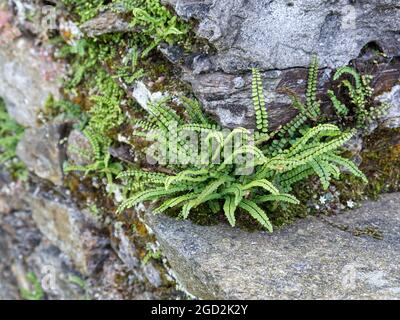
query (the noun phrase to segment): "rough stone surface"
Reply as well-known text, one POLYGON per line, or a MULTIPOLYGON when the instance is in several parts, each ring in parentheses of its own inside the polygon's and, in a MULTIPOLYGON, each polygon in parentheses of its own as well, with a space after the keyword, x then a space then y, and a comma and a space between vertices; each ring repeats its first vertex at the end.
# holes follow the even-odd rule
POLYGON ((129 21, 125 21, 121 15, 111 11, 106 11, 101 13, 96 17, 86 22, 80 26, 80 29, 88 35, 88 36, 93 37, 98 36, 104 34, 118 32, 130 32, 136 29, 130 25, 129 21))
POLYGON ((217 66, 226 72, 235 72, 241 70, 248 70, 250 66, 256 65, 265 70, 272 69, 282 69, 307 66, 313 53, 320 55, 322 67, 338 67, 347 63, 358 56, 360 51, 366 44, 375 41, 391 54, 400 55, 400 22, 398 18, 400 14, 400 8, 397 0, 386 0, 350 1, 346 0, 332 1, 328 0, 270 1, 248 0, 229 0, 209 1, 199 0, 181 1, 173 0, 168 2, 176 8, 176 12, 185 18, 192 16, 198 17, 200 24, 196 34, 205 38, 217 48, 218 52, 216 58, 217 66), (193 12, 199 12, 199 8, 203 8, 200 17, 193 12))
POLYGON ((222 225, 205 227, 182 221, 176 221, 164 216, 147 214, 147 218, 160 243, 162 248, 177 276, 189 292, 201 298, 232 299, 400 299, 400 209, 399 194, 386 194, 380 201, 366 203, 360 209, 324 219, 313 217, 299 221, 295 224, 269 234, 262 232, 250 233, 222 225), (369 236, 355 236, 356 231, 360 232, 366 228, 376 228, 383 236, 383 240, 378 240, 369 236), (348 231, 342 231, 344 225, 348 231))
POLYGON ((51 95, 58 99, 60 85, 58 78, 62 76, 63 72, 63 67, 53 61, 46 50, 34 46, 31 41, 25 38, 20 38, 5 44, 0 43, 0 96, 4 99, 7 109, 12 117, 18 122, 24 126, 33 127, 37 126, 37 114, 44 105, 47 98, 51 95))
POLYGON ((26 164, 30 171, 32 171, 39 177, 50 181, 57 185, 61 185, 63 180, 63 175, 62 166, 65 159, 65 150, 61 143, 62 140, 68 130, 69 124, 65 123, 60 124, 51 124, 38 128, 33 128, 26 130, 24 135, 17 147, 17 156, 26 164))
POLYGON ((391 107, 388 112, 383 118, 382 120, 383 124, 384 127, 391 128, 396 128, 400 127, 400 85, 397 85, 393 87, 391 91, 383 94, 379 97, 379 100, 383 102, 390 103, 391 107))
POLYGON ((35 273, 42 281, 42 288, 48 300, 84 300, 86 296, 85 288, 73 282, 71 279, 76 278, 81 279, 84 284, 84 276, 75 270, 69 258, 47 240, 43 239, 40 243, 27 258, 27 263, 30 267, 30 271, 35 273))
MULTIPOLYGON (((33 272, 39 281, 43 290, 43 299, 54 300, 75 300, 98 299, 117 300, 170 298, 177 294, 170 286, 164 283, 160 286, 154 287, 150 280, 160 279, 160 274, 149 267, 147 272, 141 269, 139 260, 136 265, 128 265, 121 261, 108 245, 107 234, 103 234, 104 228, 85 210, 80 211, 70 202, 61 200, 52 192, 44 193, 32 185, 29 189, 10 181, 3 171, 0 175, 0 201, 9 202, 5 212, 0 205, 0 299, 21 299, 20 288, 32 291, 32 285, 27 278, 28 272, 33 272), (96 270, 88 275, 76 269, 77 265, 82 270, 96 270), (78 264, 73 263, 79 258, 78 264), (148 275, 154 275, 153 279, 148 275)), ((138 255, 138 250, 126 236, 123 250, 129 256, 138 255)))
POLYGON ((109 253, 109 240, 100 234, 91 221, 72 204, 65 201, 54 196, 47 197, 43 194, 31 197, 32 216, 41 232, 54 244, 70 257, 78 269, 84 274, 92 274, 98 272, 109 253))
POLYGON ((0 300, 15 300, 19 299, 19 293, 17 289, 16 279, 12 273, 9 263, 8 245, 4 230, 0 227, 0 300))
MULTIPOLYGON (((238 75, 219 72, 213 72, 195 75, 191 70, 184 73, 183 79, 191 84, 196 95, 203 103, 203 107, 205 111, 213 116, 224 126, 230 128, 241 126, 248 128, 254 128, 255 124, 255 116, 254 109, 252 105, 251 88, 251 74, 246 74, 238 75)), ((275 129, 280 125, 287 122, 297 114, 296 110, 290 106, 290 100, 288 96, 278 91, 287 87, 300 95, 304 95, 307 79, 307 70, 298 68, 285 71, 268 71, 263 74, 264 93, 268 109, 271 128, 275 129)), ((329 73, 321 73, 319 93, 326 89, 329 77, 329 73)))
POLYGON ((81 131, 75 129, 70 132, 68 137, 66 155, 69 163, 75 165, 79 165, 83 166, 89 164, 93 158, 93 152, 92 147, 88 139, 81 131))
MULTIPOLYGON (((320 80, 320 92, 326 92, 330 83, 330 73, 336 68, 350 63, 362 56, 367 45, 377 47, 387 54, 391 59, 376 70, 364 70, 376 77, 373 84, 376 90, 390 91, 395 82, 399 79, 399 64, 391 64, 400 53, 400 37, 397 33, 400 29, 400 8, 396 0, 338 1, 316 0, 286 1, 234 0, 163 0, 173 7, 178 15, 185 19, 193 18, 199 21, 197 35, 206 39, 214 46, 215 50, 206 50, 186 56, 176 56, 177 49, 161 47, 160 51, 171 61, 182 66, 184 80, 192 85, 194 92, 202 103, 205 110, 212 115, 223 125, 230 128, 241 126, 252 128, 254 124, 254 113, 251 101, 251 78, 249 71, 251 67, 257 67, 264 71, 264 90, 272 130, 291 119, 296 113, 290 105, 290 99, 279 91, 287 87, 303 97, 307 71, 303 68, 308 66, 312 54, 317 53, 324 72, 320 80)), ((359 59, 370 67, 377 57, 370 57, 370 63, 359 59)), ((394 101, 398 106, 400 102, 398 97, 394 101)), ((324 106, 328 104, 325 99, 324 106)))
POLYGON ((162 286, 163 282, 162 277, 159 270, 156 268, 151 260, 144 264, 140 256, 140 251, 132 240, 128 234, 129 231, 125 230, 122 226, 118 226, 117 222, 115 226, 114 224, 113 233, 114 240, 112 243, 113 248, 118 256, 123 262, 127 268, 133 272, 140 281, 144 281, 146 280, 153 286, 157 288, 162 286))

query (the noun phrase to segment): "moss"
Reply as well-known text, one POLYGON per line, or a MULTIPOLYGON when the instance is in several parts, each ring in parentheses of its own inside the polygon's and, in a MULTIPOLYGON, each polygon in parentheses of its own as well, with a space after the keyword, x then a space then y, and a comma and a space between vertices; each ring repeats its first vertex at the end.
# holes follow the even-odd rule
POLYGON ((377 199, 381 193, 394 192, 400 191, 400 129, 391 129, 379 128, 372 134, 364 138, 364 147, 361 153, 362 161, 360 168, 368 177, 369 183, 365 185, 361 183, 357 180, 350 177, 347 177, 336 183, 337 188, 342 192, 341 201, 356 200, 358 201, 366 198, 377 199))

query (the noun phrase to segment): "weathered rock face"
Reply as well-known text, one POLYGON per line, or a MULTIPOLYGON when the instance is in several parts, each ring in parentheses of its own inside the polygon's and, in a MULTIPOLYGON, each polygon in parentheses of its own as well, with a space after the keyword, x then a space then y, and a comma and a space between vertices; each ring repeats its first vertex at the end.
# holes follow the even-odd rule
MULTIPOLYGON (((195 75, 194 73, 186 70, 183 79, 191 84, 196 95, 203 103, 203 109, 214 117, 224 126, 230 128, 241 126, 248 128, 254 128, 255 124, 255 116, 252 102, 251 91, 251 74, 246 74, 238 75, 219 72, 214 72, 195 75)), ((298 112, 290 106, 291 102, 288 96, 279 92, 280 89, 287 88, 292 90, 300 95, 304 95, 307 82, 307 73, 306 69, 297 68, 287 71, 268 71, 263 73, 265 98, 268 106, 269 117, 271 128, 274 129, 292 119, 298 112)), ((329 77, 329 72, 321 73, 320 89, 318 93, 322 93, 328 83, 329 77)))
POLYGON ((10 266, 8 262, 10 258, 8 252, 8 246, 6 237, 4 232, 2 228, 0 228, 0 300, 19 300, 19 293, 17 289, 16 279, 12 273, 10 266))
POLYGON ((17 146, 17 155, 27 166, 32 171, 39 177, 50 181, 57 185, 61 185, 63 177, 62 165, 65 158, 65 148, 61 143, 67 132, 70 124, 66 123, 56 124, 49 124, 39 128, 33 128, 26 130, 24 136, 17 146))
POLYGON ((83 166, 89 164, 93 158, 93 152, 92 147, 88 139, 81 131, 75 129, 70 132, 68 137, 67 144, 66 155, 68 160, 70 164, 83 166))
MULTIPOLYGON (((271 126, 275 128, 291 119, 295 113, 287 97, 277 91, 286 87, 303 96, 307 71, 303 68, 309 65, 312 54, 318 54, 322 68, 326 68, 323 76, 320 80, 321 91, 326 91, 332 70, 359 57, 364 47, 371 44, 378 46, 390 57, 400 56, 400 37, 398 33, 400 29, 400 8, 396 0, 369 1, 357 2, 345 0, 338 1, 310 0, 295 1, 225 0, 213 1, 209 0, 163 0, 173 7, 178 15, 185 19, 193 18, 199 21, 199 26, 196 32, 198 36, 207 39, 215 48, 217 52, 210 54, 202 52, 183 59, 184 80, 191 84, 196 95, 202 102, 205 110, 225 126, 233 128, 238 126, 253 127, 254 117, 251 101, 250 78, 249 71, 251 67, 257 67, 264 71, 264 93, 266 94, 271 126)), ((380 79, 374 83, 375 88, 385 87, 387 92, 394 85, 385 78, 381 78, 378 72, 371 72, 380 79)), ((173 50, 160 49, 169 58, 173 50)), ((397 99, 393 102, 399 105, 400 101, 397 99)), ((385 63, 390 68, 391 63, 385 63)))
POLYGON ((225 226, 202 227, 188 222, 176 221, 164 216, 155 216, 148 214, 147 219, 157 236, 162 248, 179 279, 185 285, 189 292, 201 298, 226 299, 400 299, 400 257, 397 253, 400 249, 400 225, 399 194, 387 194, 377 203, 366 203, 361 209, 336 216, 322 219, 313 217, 300 221, 293 225, 276 231, 272 235, 262 232, 250 233, 225 226), (383 236, 381 241, 369 235, 379 238, 383 236))
POLYGON ((346 64, 357 57, 361 49, 367 44, 373 41, 377 43, 391 55, 400 55, 400 37, 397 33, 400 29, 400 8, 397 0, 373 0, 358 2, 343 0, 337 1, 319 0, 284 1, 232 0, 206 1, 202 0, 180 1, 173 0, 168 2, 176 8, 177 14, 185 18, 192 17, 199 19, 200 23, 197 32, 199 36, 205 38, 216 47, 218 53, 215 58, 216 66, 226 72, 246 71, 252 66, 257 66, 264 70, 275 69, 283 69, 307 66, 313 53, 318 54, 321 60, 322 67, 334 68, 346 64))
POLYGON ((397 85, 392 88, 392 90, 383 94, 379 97, 380 101, 390 103, 391 107, 388 112, 383 118, 383 126, 389 128, 396 128, 400 127, 400 85, 397 85))
POLYGON ((95 18, 81 25, 80 29, 84 32, 89 36, 92 37, 108 33, 119 32, 125 32, 134 31, 135 28, 130 26, 129 21, 125 21, 120 15, 114 12, 110 11, 105 11, 95 18))
POLYGON ((47 199, 43 194, 39 196, 32 196, 31 201, 32 211, 32 215, 41 232, 54 244, 58 247, 70 257, 81 272, 85 274, 92 274, 98 271, 104 261, 109 253, 109 242, 105 237, 101 235, 88 218, 72 205, 65 203, 60 199, 58 199, 53 195, 47 199))
POLYGON ((52 61, 45 49, 36 48, 31 41, 25 38, 20 38, 4 44, 0 44, 0 78, 2 79, 0 83, 0 96, 4 99, 7 109, 12 117, 18 122, 24 126, 33 127, 38 126, 36 121, 38 111, 43 107, 50 94, 57 98, 59 94, 60 83, 57 79, 62 76, 62 66, 52 61))

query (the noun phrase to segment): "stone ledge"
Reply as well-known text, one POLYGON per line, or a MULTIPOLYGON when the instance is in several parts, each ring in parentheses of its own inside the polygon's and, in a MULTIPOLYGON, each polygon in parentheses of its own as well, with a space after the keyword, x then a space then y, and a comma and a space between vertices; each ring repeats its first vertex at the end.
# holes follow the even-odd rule
POLYGON ((400 205, 399 194, 386 194, 377 202, 366 202, 361 209, 324 219, 313 217, 308 218, 270 234, 263 232, 250 233, 224 225, 203 227, 187 221, 175 221, 167 216, 146 214, 146 219, 156 235, 166 256, 180 281, 192 295, 205 299, 400 299, 400 255, 396 254, 400 251, 400 205), (352 230, 361 230, 365 228, 375 228, 384 236, 380 241, 370 236, 356 236, 352 230), (343 231, 340 226, 347 226, 347 231, 343 231))

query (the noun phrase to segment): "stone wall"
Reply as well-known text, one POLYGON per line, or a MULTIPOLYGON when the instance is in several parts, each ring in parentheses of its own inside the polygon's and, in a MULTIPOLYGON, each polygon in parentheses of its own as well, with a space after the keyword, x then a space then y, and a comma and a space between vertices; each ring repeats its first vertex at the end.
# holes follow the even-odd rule
MULTIPOLYGON (((89 146, 81 132, 72 129, 72 123, 59 118, 47 124, 40 121, 40 114, 50 93, 57 98, 62 90, 62 79, 69 66, 53 58, 52 48, 41 29, 19 20, 15 7, 34 6, 33 1, 10 1, 0 4, 0 96, 4 99, 8 112, 17 122, 26 127, 25 135, 18 145, 17 154, 31 172, 29 183, 14 182, 3 169, 0 176, 0 299, 21 299, 19 288, 31 288, 27 274, 33 272, 46 283, 42 285, 45 299, 141 299, 186 298, 192 295, 202 299, 247 298, 259 299, 302 298, 356 299, 365 298, 400 298, 400 262, 394 254, 400 250, 400 225, 397 195, 385 196, 381 204, 367 204, 363 210, 331 218, 309 218, 268 236, 265 232, 250 233, 223 225, 203 227, 165 217, 155 217, 145 209, 121 218, 108 211, 104 220, 89 210, 89 204, 77 201, 76 195, 88 192, 82 180, 65 181, 62 166, 66 159, 85 163, 67 147, 76 144, 89 146), (161 249, 163 257, 146 259, 149 253, 157 253, 161 249), (128 223, 134 220, 135 230, 128 223)), ((206 111, 226 127, 244 126, 251 127, 254 119, 250 93, 250 67, 258 67, 263 73, 264 87, 272 124, 275 128, 283 124, 296 114, 287 97, 278 91, 284 87, 304 95, 307 67, 312 54, 318 54, 321 64, 319 89, 321 93, 329 87, 332 71, 339 66, 351 64, 374 76, 375 99, 390 102, 392 106, 388 114, 380 120, 380 127, 400 128, 400 7, 397 0, 334 1, 190 0, 163 0, 182 18, 191 20, 197 36, 207 43, 200 51, 186 53, 176 46, 160 45, 158 49, 183 82, 188 83, 206 111)), ((122 18, 106 11, 81 27, 90 36, 117 31, 122 32, 132 31, 122 18)), ((151 94, 144 83, 125 89, 140 102, 141 93, 151 94)), ((329 112, 328 103, 324 101, 325 110, 329 112)))

